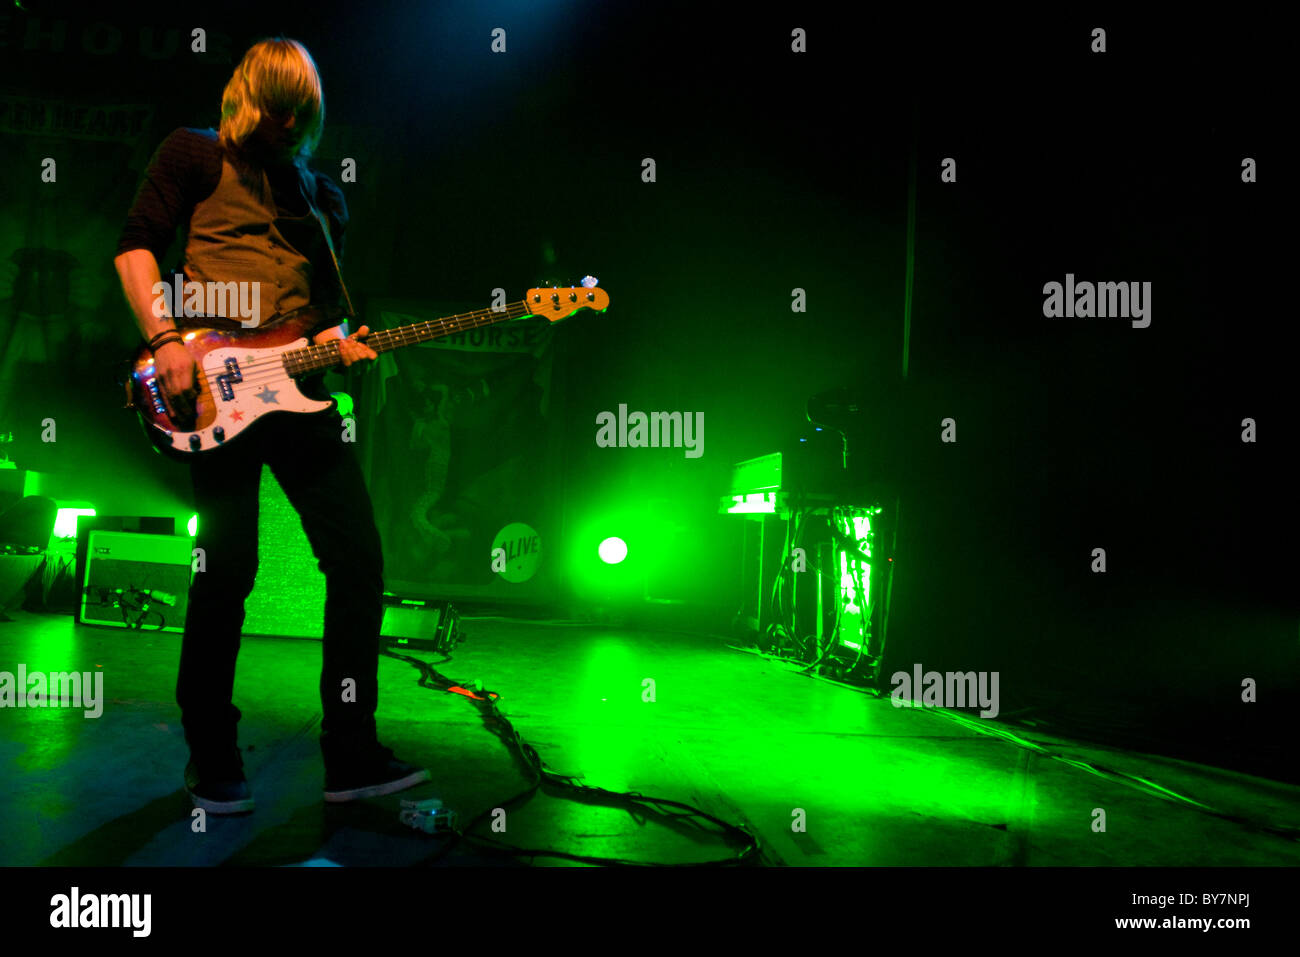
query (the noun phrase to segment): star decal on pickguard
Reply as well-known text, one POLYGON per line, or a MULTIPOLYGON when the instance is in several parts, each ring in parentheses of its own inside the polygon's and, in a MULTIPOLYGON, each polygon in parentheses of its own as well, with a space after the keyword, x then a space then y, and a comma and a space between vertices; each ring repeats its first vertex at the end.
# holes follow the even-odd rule
POLYGON ((241 421, 244 415, 241 410, 236 409, 231 411, 230 416, 231 420, 236 422, 241 421))
POLYGON ((279 404, 276 397, 279 390, 270 390, 269 386, 263 388, 263 390, 254 394, 265 403, 272 403, 279 404))

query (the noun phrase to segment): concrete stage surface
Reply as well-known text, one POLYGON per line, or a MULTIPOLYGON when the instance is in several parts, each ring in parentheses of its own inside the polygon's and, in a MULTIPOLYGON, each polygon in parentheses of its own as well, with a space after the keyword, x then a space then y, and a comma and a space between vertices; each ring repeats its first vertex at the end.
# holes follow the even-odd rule
MULTIPOLYGON (((762 841, 761 861, 772 866, 1294 866, 1300 863, 1300 843, 1251 825, 1300 826, 1300 787, 1183 761, 1064 740, 994 720, 894 707, 889 698, 798 673, 798 667, 731 647, 723 636, 485 618, 465 620, 466 639, 449 662, 425 655, 442 674, 498 692, 501 710, 551 769, 593 786, 679 800, 754 831, 762 841), (1149 781, 1221 812, 1222 817, 1047 755, 1045 751, 1149 781), (1098 808, 1105 813, 1105 831, 1094 829, 1098 808), (646 679, 653 679, 654 701, 645 701, 646 679)), ((105 702, 97 719, 71 707, 0 708, 0 828, 0 865, 169 866, 329 864, 359 866, 418 864, 438 850, 440 839, 411 830, 397 819, 400 799, 437 797, 467 820, 514 795, 528 784, 521 764, 466 698, 420 686, 416 667, 389 657, 380 658, 380 737, 402 758, 432 768, 433 780, 411 792, 340 806, 323 803, 319 747, 318 640, 245 637, 237 674, 235 702, 244 713, 239 739, 258 809, 248 816, 208 818, 207 833, 194 833, 181 775, 188 756, 173 695, 181 636, 76 626, 68 616, 18 613, 0 625, 0 672, 103 672, 105 702)), ((715 834, 654 819, 638 822, 628 811, 542 793, 509 812, 503 841, 590 856, 681 863, 726 857, 728 851, 715 834)), ((502 861, 463 841, 439 865, 570 866, 572 862, 543 857, 502 861)))

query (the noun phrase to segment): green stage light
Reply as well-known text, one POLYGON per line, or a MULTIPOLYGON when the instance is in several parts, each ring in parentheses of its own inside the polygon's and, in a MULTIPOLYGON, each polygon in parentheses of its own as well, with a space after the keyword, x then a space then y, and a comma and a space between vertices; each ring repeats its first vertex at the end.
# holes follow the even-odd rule
POLYGON ((197 514, 193 514, 189 519, 187 525, 188 534, 192 537, 197 536, 198 518, 197 514))
POLYGON ((647 557, 645 522, 635 511, 625 505, 612 509, 597 501, 583 517, 570 526, 566 562, 575 597, 603 606, 607 606, 638 601, 643 587, 642 578, 647 557))
POLYGON ((872 593, 872 568, 875 546, 875 530, 872 525, 872 518, 881 513, 882 508, 878 506, 867 509, 836 509, 831 519, 837 524, 842 541, 837 548, 840 577, 840 605, 842 613, 838 642, 856 652, 867 650, 862 639, 870 640, 875 598, 872 593))
POLYGON ((80 515, 92 516, 96 515, 96 509, 89 507, 60 507, 57 512, 53 535, 57 539, 66 539, 75 538, 77 530, 77 520, 80 515))
MULTIPOLYGON (((848 551, 840 551, 841 575, 841 592, 844 603, 844 609, 847 614, 856 615, 861 613, 862 608, 870 605, 870 576, 871 566, 868 562, 850 557, 848 551), (857 576, 860 572, 864 593, 861 606, 858 601, 857 576)), ((855 541, 860 551, 870 558, 872 554, 872 537, 869 517, 865 515, 855 515, 844 521, 843 531, 855 541)))
POLYGON ((598 549, 598 553, 602 561, 611 565, 618 564, 626 558, 628 551, 626 543, 619 537, 610 537, 601 542, 598 549))
POLYGON ((565 563, 574 598, 606 608, 645 602, 647 582, 655 576, 680 569, 688 553, 675 531, 672 516, 683 507, 681 502, 655 494, 647 494, 639 487, 608 488, 600 497, 590 497, 583 512, 568 523, 565 537, 565 563))

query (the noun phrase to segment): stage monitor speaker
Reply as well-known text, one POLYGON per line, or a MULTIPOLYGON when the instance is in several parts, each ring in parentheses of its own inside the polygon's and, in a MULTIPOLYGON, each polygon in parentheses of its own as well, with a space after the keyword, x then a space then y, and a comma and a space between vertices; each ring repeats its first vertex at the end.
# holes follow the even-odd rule
POLYGON ((458 613, 449 602, 436 600, 404 599, 385 594, 383 619, 381 634, 384 643, 391 648, 430 650, 450 655, 457 642, 463 640, 458 613))
POLYGON ((81 598, 77 605, 76 621, 84 624, 154 631, 183 632, 192 570, 193 539, 188 536, 163 535, 97 530, 88 532, 84 578, 80 579, 81 598))

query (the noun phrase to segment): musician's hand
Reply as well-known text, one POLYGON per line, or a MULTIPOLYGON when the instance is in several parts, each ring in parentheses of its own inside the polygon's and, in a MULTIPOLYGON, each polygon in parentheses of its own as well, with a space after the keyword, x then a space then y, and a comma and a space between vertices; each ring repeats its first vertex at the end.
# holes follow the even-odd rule
POLYGON ((373 360, 378 358, 377 353, 360 340, 366 337, 369 333, 369 327, 364 325, 355 332, 339 343, 339 354, 345 367, 362 360, 373 360))
POLYGON ((174 422, 181 424, 192 422, 196 416, 197 380, 197 367, 190 353, 178 342, 168 342, 153 353, 156 375, 164 401, 174 422))

